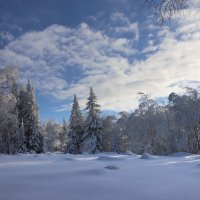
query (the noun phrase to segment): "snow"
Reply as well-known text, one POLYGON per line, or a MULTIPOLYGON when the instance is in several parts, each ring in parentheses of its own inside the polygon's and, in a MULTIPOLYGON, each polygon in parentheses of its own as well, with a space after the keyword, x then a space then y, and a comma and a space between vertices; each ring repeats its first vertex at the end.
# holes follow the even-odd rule
POLYGON ((182 153, 171 155, 173 156, 153 156, 148 154, 142 156, 137 155, 106 153, 91 155, 76 155, 56 153, 36 154, 21 154, 12 156, 6 155, 0 155, 0 200, 67 200, 157 200, 200 200, 199 188, 200 172, 200 156, 182 153))
POLYGON ((152 154, 147 153, 143 153, 141 158, 144 159, 155 159, 157 157, 155 156, 150 155, 152 154))

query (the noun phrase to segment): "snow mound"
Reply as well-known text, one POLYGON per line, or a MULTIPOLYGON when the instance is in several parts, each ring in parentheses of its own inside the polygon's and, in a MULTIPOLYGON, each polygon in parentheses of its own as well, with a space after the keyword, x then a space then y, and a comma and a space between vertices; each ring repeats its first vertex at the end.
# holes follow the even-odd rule
POLYGON ((156 156, 154 156, 148 153, 143 153, 141 157, 141 159, 145 159, 152 160, 156 158, 156 156))
POLYGON ((56 151, 52 153, 56 154, 63 154, 65 153, 58 151, 56 151))
POLYGON ((132 155, 136 156, 136 154, 131 152, 132 151, 128 151, 123 154, 125 155, 132 155))
POLYGON ((106 166, 103 168, 110 170, 118 170, 120 168, 116 166, 106 166))

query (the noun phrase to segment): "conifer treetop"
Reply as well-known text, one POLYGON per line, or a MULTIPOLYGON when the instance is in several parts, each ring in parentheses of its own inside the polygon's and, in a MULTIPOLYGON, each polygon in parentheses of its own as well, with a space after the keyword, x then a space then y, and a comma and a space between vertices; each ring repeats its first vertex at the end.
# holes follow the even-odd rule
POLYGON ((100 114, 101 110, 100 112, 100 106, 101 105, 97 104, 97 98, 94 92, 93 93, 93 89, 91 86, 89 96, 87 100, 88 100, 88 101, 86 105, 86 110, 88 110, 89 117, 90 116, 96 116, 96 115, 100 114))
POLYGON ((82 126, 83 120, 82 114, 80 110, 80 107, 78 102, 77 97, 75 94, 74 96, 72 108, 70 119, 69 122, 70 120, 69 127, 71 128, 75 127, 82 126))

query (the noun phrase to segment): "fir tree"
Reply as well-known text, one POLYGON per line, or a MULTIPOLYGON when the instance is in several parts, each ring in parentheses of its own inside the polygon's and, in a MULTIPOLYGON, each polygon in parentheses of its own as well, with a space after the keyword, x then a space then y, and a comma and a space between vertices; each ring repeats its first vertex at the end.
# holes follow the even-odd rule
POLYGON ((90 88, 90 92, 86 108, 87 111, 88 109, 88 115, 84 123, 84 133, 82 139, 82 149, 81 147, 82 152, 95 153, 101 152, 102 150, 102 133, 103 125, 102 121, 100 117, 100 105, 97 104, 97 98, 92 88, 90 88))
POLYGON ((26 89, 26 91, 22 90, 20 91, 19 98, 19 116, 22 120, 23 118, 26 141, 26 145, 29 153, 30 152, 34 152, 39 153, 43 152, 43 137, 41 133, 40 134, 39 121, 39 117, 38 110, 39 110, 35 100, 35 94, 33 89, 30 83, 30 81, 29 80, 26 89))
POLYGON ((80 147, 81 139, 83 131, 83 127, 82 129, 83 124, 83 120, 82 113, 81 113, 78 101, 76 95, 74 95, 73 105, 72 108, 69 125, 69 129, 68 139, 67 152, 72 154, 76 154, 80 153, 80 147))

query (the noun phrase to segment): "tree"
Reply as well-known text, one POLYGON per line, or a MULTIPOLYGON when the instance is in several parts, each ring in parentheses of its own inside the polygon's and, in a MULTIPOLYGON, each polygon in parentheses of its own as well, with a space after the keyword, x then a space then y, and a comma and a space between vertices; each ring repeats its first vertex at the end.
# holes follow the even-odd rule
POLYGON ((69 130, 70 128, 68 135, 68 139, 67 152, 72 154, 76 154, 80 153, 80 148, 81 140, 83 133, 83 118, 76 95, 74 95, 74 97, 72 109, 70 118, 69 123, 69 130))
POLYGON ((17 103, 17 99, 16 97, 13 93, 12 91, 13 87, 13 83, 16 82, 17 76, 17 72, 15 68, 11 67, 6 67, 5 69, 1 69, 0 72, 0 152, 2 153, 11 154, 16 153, 17 149, 17 145, 18 123, 17 103))
POLYGON ((185 88, 186 90, 186 94, 182 96, 180 96, 172 92, 169 96, 169 100, 170 104, 169 108, 172 116, 173 116, 173 120, 175 123, 174 130, 176 127, 176 136, 177 134, 179 138, 179 142, 177 145, 183 149, 181 150, 187 151, 193 153, 199 153, 200 149, 200 128, 199 130, 200 124, 200 101, 197 90, 196 90, 192 88, 185 88))
POLYGON ((121 117, 119 117, 116 123, 117 127, 117 130, 115 134, 113 147, 116 147, 113 149, 119 149, 114 151, 118 151, 120 150, 122 152, 130 151, 130 138, 131 138, 129 134, 128 135, 127 126, 127 122, 129 117, 129 113, 125 111, 122 111, 117 114, 121 117))
POLYGON ((102 150, 102 134, 103 126, 102 121, 100 117, 100 105, 97 104, 97 98, 92 88, 90 88, 90 92, 86 108, 87 112, 87 117, 84 122, 84 133, 82 139, 82 152, 95 153, 101 152, 102 150))
POLYGON ((110 152, 108 151, 112 151, 112 147, 113 137, 115 130, 115 124, 117 120, 115 116, 109 116, 111 115, 104 117, 102 119, 103 123, 103 127, 104 127, 102 132, 103 136, 103 141, 102 139, 103 147, 103 151, 110 152))
POLYGON ((153 8, 155 14, 157 19, 160 24, 164 22, 165 20, 169 20, 170 19, 176 15, 181 13, 187 6, 187 1, 185 0, 145 0, 146 4, 153 8))
POLYGON ((17 152, 20 153, 25 153, 27 152, 26 143, 25 133, 24 128, 23 120, 22 118, 22 122, 19 129, 18 136, 18 147, 17 152))
POLYGON ((68 128, 67 123, 65 119, 63 119, 63 122, 61 130, 58 135, 58 138, 60 142, 59 149, 59 151, 66 152, 67 144, 68 138, 67 140, 68 132, 68 128))
POLYGON ((19 115, 20 119, 23 119, 25 132, 27 149, 28 149, 29 152, 34 152, 39 153, 43 152, 43 137, 41 133, 40 134, 39 119, 39 109, 36 103, 34 90, 31 85, 29 80, 26 87, 26 90, 22 89, 21 90, 19 96, 19 115))
POLYGON ((57 123, 53 120, 48 120, 43 127, 44 143, 45 152, 46 151, 51 151, 49 152, 58 151, 62 151, 62 141, 60 139, 60 135, 63 131, 63 127, 59 124, 57 123))
POLYGON ((126 135, 128 135, 129 149, 129 150, 134 152, 135 153, 140 154, 146 152, 156 154, 165 154, 166 152, 165 133, 166 135, 166 122, 164 112, 165 114, 165 109, 147 95, 143 93, 140 93, 139 105, 137 109, 131 114, 126 118, 124 118, 124 126, 122 126, 126 135))
POLYGON ((17 68, 9 66, 3 69, 0 69, 0 152, 7 154, 13 154, 18 152, 22 153, 30 152, 36 152, 38 153, 43 152, 43 137, 40 131, 38 109, 35 99, 34 91, 29 82, 28 82, 26 90, 20 87, 19 83, 17 80, 17 68))
POLYGON ((17 147, 17 142, 18 124, 18 120, 16 112, 16 104, 12 96, 2 96, 0 99, 0 152, 7 154, 12 154, 16 153, 17 147))

